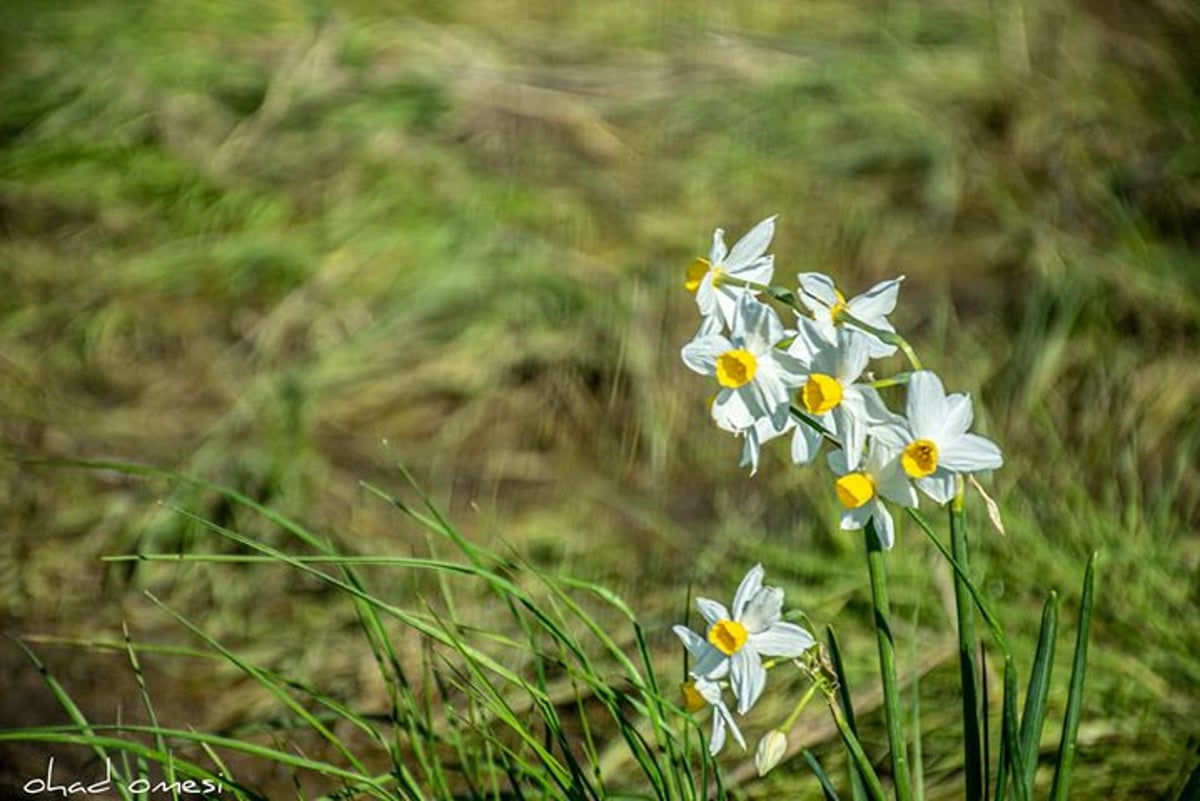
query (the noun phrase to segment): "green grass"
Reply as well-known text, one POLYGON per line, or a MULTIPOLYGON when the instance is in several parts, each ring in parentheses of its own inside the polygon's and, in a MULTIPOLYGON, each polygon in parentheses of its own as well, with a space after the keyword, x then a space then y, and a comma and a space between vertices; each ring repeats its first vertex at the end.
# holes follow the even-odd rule
MULTIPOLYGON (((753 481, 736 467, 738 446, 704 421, 704 387, 677 359, 697 320, 680 276, 718 224, 735 234, 778 211, 777 282, 802 269, 829 269, 851 289, 906 273, 896 322, 950 388, 974 393, 979 428, 1002 444, 1008 461, 990 485, 1006 513, 1007 537, 992 536, 971 507, 972 571, 1005 620, 1019 668, 1031 666, 1047 589, 1060 595, 1060 637, 1073 637, 1084 560, 1100 550, 1098 601, 1073 786, 1076 797, 1142 798, 1177 791, 1197 761, 1197 580, 1200 294, 1195 232, 1200 215, 1194 12, 1163 0, 1132 15, 1116 3, 889 4, 869 11, 840 4, 528 3, 242 3, 184 3, 12 4, 0 17, 0 444, 6 457, 117 458, 158 465, 234 487, 356 554, 427 555, 427 535, 361 489, 360 480, 398 492, 397 461, 409 466, 474 542, 601 583, 635 605, 656 658, 677 665, 669 627, 683 616, 688 589, 725 587, 760 560, 814 622, 837 622, 848 673, 864 685, 874 659, 859 541, 839 533, 828 489, 773 450, 753 481)), ((312 576, 262 565, 99 563, 101 554, 240 549, 155 503, 164 500, 279 549, 294 545, 278 528, 195 486, 0 461, 0 618, 8 631, 117 642, 126 619, 137 643, 184 642, 179 624, 140 595, 146 589, 261 669, 280 672, 358 710, 385 710, 388 690, 369 674, 356 612, 312 576)), ((139 651, 162 726, 286 738, 271 696, 222 667, 139 651)), ((894 622, 934 650, 951 631, 951 579, 915 526, 904 527, 889 561, 894 622)), ((958 797, 957 672, 952 653, 921 679, 927 800, 958 797)), ((94 669, 129 672, 127 652, 34 645, 93 723, 114 718, 112 689, 87 681, 94 669)), ((66 722, 17 648, 3 647, 0 666, 22 677, 0 695, 13 724, 66 722)), ((431 576, 375 566, 372 593, 390 600, 443 597, 431 576)), ((821 792, 799 759, 744 788, 750 798, 821 792)), ((805 715, 822 738, 811 746, 836 781, 845 777, 835 736, 805 715)), ((454 595, 464 621, 488 621, 488 593, 465 586, 454 595)), ((867 752, 878 760, 887 748, 878 709, 858 716, 867 752)), ((271 797, 295 795, 289 774, 238 772, 271 797)), ((1067 697, 1060 677, 1047 700, 1046 749, 1061 727, 1067 697)), ((790 701, 757 709, 747 729, 758 734, 786 716, 790 701)), ((420 671, 422 645, 402 637, 401 662, 420 671)), ((990 653, 988 689, 998 700, 1003 662, 990 653)), ((144 706, 133 684, 120 690, 128 716, 144 706)), ((1072 649, 1058 647, 1054 676, 1067 676, 1072 649)), ((924 655, 898 649, 900 673, 924 655)), ((18 772, 41 757, 14 753, 18 772)))

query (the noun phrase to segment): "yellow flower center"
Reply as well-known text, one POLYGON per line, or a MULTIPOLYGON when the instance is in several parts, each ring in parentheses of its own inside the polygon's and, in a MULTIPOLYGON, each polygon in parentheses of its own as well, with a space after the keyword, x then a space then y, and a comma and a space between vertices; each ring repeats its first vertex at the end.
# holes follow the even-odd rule
POLYGON ((754 378, 757 368, 757 361, 753 354, 743 349, 735 349, 720 355, 716 361, 716 376, 720 385, 729 388, 734 389, 744 386, 754 378))
POLYGON ((822 414, 836 408, 843 399, 843 389, 840 383, 834 378, 826 374, 812 373, 800 393, 800 398, 807 411, 811 414, 822 414))
POLYGON ((839 290, 835 289, 836 301, 830 309, 831 318, 834 322, 838 322, 840 316, 847 308, 847 302, 845 297, 839 290))
POLYGON ((746 629, 741 623, 731 620, 720 620, 711 627, 707 636, 708 641, 715 647, 727 656, 731 656, 741 649, 748 639, 748 633, 746 629))
POLYGON ((710 269, 710 264, 708 260, 704 258, 696 258, 687 268, 684 286, 687 291, 695 293, 698 289, 703 279, 710 269))
POLYGON ((938 449, 935 442, 925 439, 918 439, 908 445, 901 456, 901 463, 904 470, 910 477, 921 478, 931 475, 937 469, 938 461, 938 449))
POLYGON ((694 680, 689 680, 682 683, 680 687, 686 709, 690 712, 695 712, 704 708, 707 702, 696 688, 694 680))
POLYGON ((857 509, 869 502, 876 494, 874 482, 870 476, 861 472, 847 473, 838 479, 835 485, 837 495, 842 504, 848 509, 857 509))

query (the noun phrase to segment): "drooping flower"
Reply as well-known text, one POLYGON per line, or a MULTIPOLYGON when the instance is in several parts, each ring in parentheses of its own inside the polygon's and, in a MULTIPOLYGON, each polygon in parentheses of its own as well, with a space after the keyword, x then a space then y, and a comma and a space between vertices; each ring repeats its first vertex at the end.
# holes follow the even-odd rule
POLYGON ((680 351, 684 363, 695 372, 715 378, 720 386, 712 405, 712 418, 722 428, 736 433, 751 428, 760 418, 769 417, 778 430, 786 425, 790 388, 799 381, 795 360, 774 346, 784 337, 782 324, 773 310, 749 296, 744 296, 739 303, 730 338, 718 333, 705 333, 705 327, 680 351))
POLYGON ((724 230, 719 228, 714 231, 709 258, 696 258, 688 268, 684 286, 687 290, 695 293, 698 307, 704 318, 716 317, 726 326, 731 326, 740 300, 745 296, 755 296, 755 290, 737 284, 721 281, 723 277, 760 284, 769 284, 773 275, 773 256, 765 254, 774 233, 775 215, 758 223, 729 250, 724 241, 724 230))
POLYGON ((782 621, 783 589, 763 586, 764 568, 757 564, 746 575, 736 591, 731 611, 718 602, 703 598, 696 599, 697 607, 708 624, 705 638, 682 625, 673 628, 695 660, 691 673, 714 681, 728 675, 737 703, 738 714, 745 714, 758 699, 765 685, 766 673, 761 657, 797 658, 815 643, 810 633, 798 625, 782 621))
MULTIPOLYGON (((836 329, 832 342, 824 338, 813 321, 800 319, 798 333, 787 351, 803 366, 803 378, 795 398, 797 406, 842 444, 849 466, 853 469, 861 459, 869 427, 892 421, 896 416, 889 412, 874 388, 857 382, 869 361, 870 337, 856 330, 844 327, 836 329)), ((792 441, 792 459, 797 464, 808 464, 816 457, 825 438, 822 432, 806 422, 797 425, 792 441)))
POLYGON ((874 433, 886 445, 899 453, 899 465, 916 486, 938 503, 945 503, 952 499, 956 490, 954 476, 999 468, 1003 465, 1003 456, 998 446, 990 440, 978 435, 967 433, 973 421, 972 403, 969 395, 958 393, 947 395, 940 379, 929 370, 913 372, 909 380, 906 407, 907 422, 878 427, 874 433))
POLYGON ((727 731, 731 731, 735 739, 744 750, 746 746, 744 738, 734 718, 722 696, 722 688, 720 683, 693 674, 689 680, 683 683, 681 688, 688 711, 696 712, 708 705, 712 711, 712 734, 709 741, 709 753, 715 757, 724 747, 727 731))
POLYGON ((841 530, 861 530, 870 521, 884 549, 892 549, 895 538, 894 521, 883 500, 888 500, 905 507, 916 507, 918 498, 915 491, 900 465, 899 452, 888 448, 880 439, 872 436, 866 457, 857 468, 849 464, 846 453, 840 450, 829 453, 828 464, 836 476, 835 491, 843 509, 840 526, 841 530))
MULTIPOLYGON (((842 325, 842 312, 846 313, 865 324, 882 331, 895 332, 894 326, 886 318, 894 309, 897 301, 899 288, 904 276, 878 283, 866 292, 849 300, 838 290, 833 280, 825 274, 814 272, 798 274, 799 299, 811 313, 822 336, 831 343, 836 341, 835 331, 842 325)), ((897 348, 874 335, 867 333, 870 343, 869 358, 883 358, 894 354, 897 348)))

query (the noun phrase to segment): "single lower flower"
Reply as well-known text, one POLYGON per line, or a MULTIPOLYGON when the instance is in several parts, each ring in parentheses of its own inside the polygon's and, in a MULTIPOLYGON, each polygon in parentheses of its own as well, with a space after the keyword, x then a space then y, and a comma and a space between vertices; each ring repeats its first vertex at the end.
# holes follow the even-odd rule
POLYGON ((687 290, 695 293, 698 307, 703 317, 720 319, 725 326, 731 326, 737 306, 743 296, 756 294, 754 290, 736 282, 746 281, 758 284, 769 284, 773 275, 773 256, 764 254, 773 236, 776 216, 772 216, 758 223, 729 250, 724 241, 724 230, 715 229, 708 259, 698 258, 688 267, 684 286, 687 290), (724 277, 733 278, 735 282, 722 282, 724 277))
POLYGON ((956 491, 955 476, 999 468, 1003 465, 1003 456, 998 446, 989 439, 968 432, 973 420, 972 402, 969 395, 958 393, 947 395, 939 378, 929 370, 913 372, 909 380, 905 422, 881 426, 873 432, 886 446, 899 453, 899 463, 906 475, 914 481, 917 487, 938 503, 945 503, 952 499, 956 491))
POLYGON ((758 564, 746 574, 736 591, 731 611, 718 602, 703 598, 696 599, 697 607, 708 624, 705 638, 683 626, 675 626, 674 630, 695 660, 691 673, 712 680, 728 677, 738 702, 737 712, 744 715, 759 698, 767 680, 761 657, 797 658, 816 643, 811 634, 798 625, 782 621, 783 589, 761 585, 765 570, 758 564))
MULTIPOLYGON (((847 300, 829 276, 821 273, 811 272, 798 274, 799 298, 812 315, 824 337, 831 342, 835 340, 835 332, 842 323, 842 313, 846 313, 865 324, 881 331, 894 332, 894 328, 886 316, 894 310, 903 276, 878 283, 866 292, 847 300)), ((893 354, 898 348, 867 332, 870 342, 870 358, 884 358, 893 354)))

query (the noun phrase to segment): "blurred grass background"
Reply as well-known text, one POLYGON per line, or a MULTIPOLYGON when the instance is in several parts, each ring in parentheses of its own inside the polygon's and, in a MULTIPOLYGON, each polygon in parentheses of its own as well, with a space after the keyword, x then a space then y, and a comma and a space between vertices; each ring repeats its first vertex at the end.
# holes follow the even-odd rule
MULTIPOLYGON (((802 270, 825 269, 852 293, 893 274, 907 274, 895 322, 950 388, 974 393, 978 428, 1003 444, 1008 462, 990 484, 1006 512, 1007 537, 990 534, 977 513, 975 573, 997 600, 1028 666, 1044 589, 1064 595, 1064 636, 1071 636, 1085 554, 1103 552, 1075 798, 1168 798, 1196 763, 1200 729, 1199 459, 1200 350, 1200 20, 1184 0, 997 0, 993 2, 510 2, 41 2, 9 0, 0 15, 0 448, 6 457, 119 458, 168 467, 237 487, 364 554, 424 550, 423 536, 357 487, 359 479, 397 488, 402 461, 479 541, 505 540, 538 563, 604 581, 636 606, 664 654, 676 654, 668 627, 681 618, 687 587, 721 598, 756 560, 815 621, 837 620, 863 684, 873 674, 864 565, 857 540, 838 532, 831 494, 816 472, 790 468, 785 447, 773 448, 753 481, 736 466, 739 444, 705 421, 706 386, 677 359, 698 321, 681 274, 719 225, 735 238, 760 218, 778 212, 777 283, 802 270)), ((382 703, 350 617, 315 586, 270 567, 103 567, 101 554, 221 547, 156 504, 164 499, 269 539, 280 535, 199 492, 102 473, 34 467, 0 461, 0 620, 7 631, 87 638, 118 636, 123 618, 143 640, 180 641, 182 633, 138 594, 149 587, 254 657, 367 707, 382 703)), ((911 665, 949 641, 947 573, 915 529, 903 530, 890 562, 911 665)), ((273 713, 244 681, 162 663, 151 684, 172 721, 227 730, 261 723, 273 713)), ((929 798, 958 796, 956 665, 944 660, 921 681, 929 798)), ((46 655, 87 708, 111 719, 117 656, 46 646, 46 655)), ((61 716, 13 646, 1 648, 3 723, 49 723, 61 716)), ((808 769, 796 763, 744 788, 749 797, 817 797, 808 769)), ((417 597, 422 582, 391 570, 377 579, 396 598, 417 597)), ((767 703, 747 727, 755 736, 778 720, 767 703)), ((877 716, 866 718, 875 757, 886 751, 877 716)), ((1055 692, 1047 734, 1057 734, 1064 696, 1055 692)))

